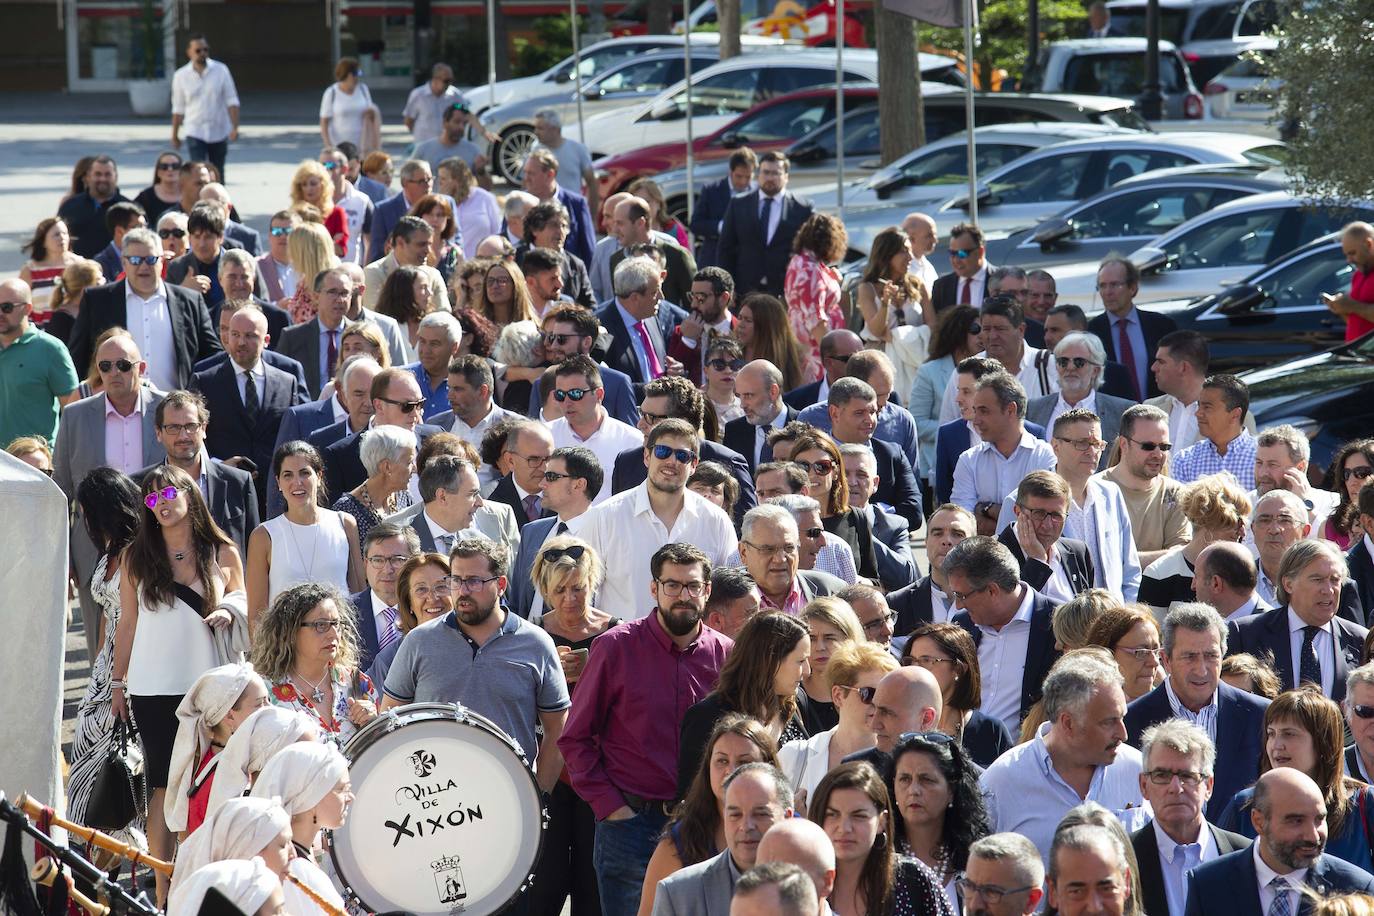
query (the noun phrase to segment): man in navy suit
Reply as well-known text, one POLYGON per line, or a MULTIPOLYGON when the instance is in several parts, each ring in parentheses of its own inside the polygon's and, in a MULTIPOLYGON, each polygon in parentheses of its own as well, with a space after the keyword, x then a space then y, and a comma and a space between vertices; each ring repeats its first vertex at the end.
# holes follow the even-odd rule
MULTIPOLYGON (((548 309, 543 316, 543 345, 545 358, 549 365, 556 365, 566 359, 579 354, 590 355, 600 332, 600 324, 595 313, 570 303, 548 309)), ((636 425, 639 417, 638 402, 630 376, 601 362, 599 366, 602 376, 604 397, 602 405, 609 415, 629 425, 636 425)), ((532 383, 527 415, 537 419, 544 404, 540 378, 532 383)))
POLYGON ((904 519, 909 529, 918 530, 924 522, 920 493, 910 463, 897 445, 874 437, 879 413, 875 389, 866 381, 849 376, 836 380, 827 395, 827 407, 831 436, 838 444, 854 444, 867 447, 874 455, 878 482, 872 500, 887 506, 904 519))
POLYGON ((905 639, 917 627, 927 623, 948 621, 956 610, 943 566, 944 559, 955 546, 976 534, 976 521, 969 510, 949 502, 938 507, 926 521, 926 548, 930 571, 928 575, 907 586, 888 593, 885 600, 896 615, 893 625, 895 638, 905 639))
POLYGON ((525 163, 523 175, 524 190, 532 194, 542 202, 557 199, 569 216, 569 233, 564 245, 564 249, 577 256, 587 265, 592 264, 596 241, 593 218, 586 198, 560 185, 557 179, 560 164, 553 151, 546 148, 538 148, 531 151, 525 163))
POLYGON ((887 590, 899 589, 914 583, 921 573, 911 552, 908 522, 871 501, 881 481, 874 452, 868 446, 844 443, 839 446, 849 493, 849 505, 867 516, 870 524, 875 561, 879 579, 887 590))
MULTIPOLYGON (((409 370, 397 366, 383 370, 374 377, 370 391, 374 417, 369 425, 395 425, 411 430, 416 434, 417 447, 429 436, 442 431, 439 427, 419 423, 424 401, 415 377, 409 370)), ((324 460, 328 492, 337 495, 353 489, 366 479, 367 474, 360 457, 361 436, 365 433, 365 429, 347 436, 322 450, 324 460)))
POLYGON ((576 535, 595 495, 599 493, 604 480, 604 472, 594 453, 589 448, 574 446, 553 450, 545 466, 545 476, 540 490, 543 508, 554 514, 530 521, 520 531, 520 546, 511 568, 510 585, 506 594, 507 606, 511 612, 526 618, 545 609, 545 605, 532 580, 531 572, 535 558, 549 538, 562 534, 576 535))
POLYGON ((358 668, 365 671, 371 666, 372 660, 383 648, 400 639, 402 635, 397 625, 398 583, 399 574, 406 561, 420 552, 420 544, 413 528, 390 522, 381 522, 370 529, 362 544, 368 588, 350 596, 360 640, 358 668))
POLYGON ((1220 682, 1220 665, 1226 649, 1225 621, 1215 609, 1203 603, 1177 603, 1164 619, 1162 643, 1166 682, 1128 705, 1125 721, 1130 745, 1141 748, 1141 734, 1151 726, 1172 718, 1185 718, 1203 726, 1216 748, 1215 784, 1207 809, 1207 817, 1215 821, 1238 791, 1249 786, 1256 779, 1264 737, 1264 712, 1270 701, 1220 682))
POLYGON ((723 433, 723 444, 743 457, 751 473, 756 473, 758 467, 772 461, 772 449, 767 443, 769 433, 781 429, 798 417, 798 411, 784 403, 782 391, 783 376, 780 370, 770 362, 760 359, 744 365, 736 375, 736 392, 745 415, 726 424, 723 433))
POLYGON ((486 498, 489 501, 504 503, 514 512, 518 530, 522 531, 528 523, 544 517, 546 513, 542 504, 542 492, 548 460, 554 449, 552 436, 544 424, 534 421, 524 421, 515 425, 507 436, 503 451, 513 457, 512 472, 504 476, 486 498))
POLYGON ((985 631, 1000 635, 1011 626, 1028 626, 1025 656, 1012 658, 996 674, 990 671, 983 677, 983 713, 1002 720, 1014 734, 1031 706, 1040 699, 1044 680, 1059 655, 1050 621, 1057 603, 1042 595, 1022 580, 1016 559, 1002 543, 984 536, 969 537, 950 550, 943 563, 949 593, 954 596, 959 610, 950 620, 968 631, 977 645, 982 643, 985 631))
POLYGON ((1328 838, 1327 809, 1321 789, 1304 772, 1283 766, 1263 774, 1256 783, 1251 818, 1258 836, 1252 848, 1229 853, 1190 871, 1185 916, 1212 916, 1223 913, 1233 916, 1305 916, 1313 911, 1311 901, 1301 893, 1305 887, 1321 897, 1344 893, 1374 894, 1374 875, 1323 852, 1328 838))
POLYGON ((1348 671, 1360 664, 1367 629, 1336 615, 1346 571, 1345 557, 1330 541, 1302 539, 1287 548, 1278 571, 1278 583, 1287 593, 1287 604, 1266 612, 1227 622, 1227 654, 1248 653, 1260 658, 1272 657, 1283 689, 1291 689, 1303 682, 1315 682, 1325 695, 1338 702, 1344 699, 1348 671))
POLYGON ((699 268, 718 265, 718 245, 727 210, 734 197, 749 193, 753 187, 754 174, 758 164, 757 155, 746 145, 734 151, 728 161, 729 173, 724 177, 703 187, 696 201, 690 225, 691 234, 696 241, 696 260, 699 268))
POLYGON ((790 162, 782 151, 769 151, 759 159, 759 189, 731 200, 721 229, 718 249, 719 265, 734 277, 739 298, 757 290, 781 297, 794 236, 813 210, 811 203, 786 191, 790 162))
MULTIPOLYGON (((1367 534, 1352 545, 1346 557, 1350 577, 1353 581, 1362 607, 1367 617, 1374 614, 1374 554, 1370 553, 1371 536, 1367 534)), ((1374 532, 1374 488, 1364 487, 1359 491, 1357 502, 1360 528, 1367 532, 1374 532)))
POLYGON ((638 392, 642 393, 643 385, 667 372, 672 364, 667 353, 666 342, 676 324, 674 310, 661 303, 661 274, 658 266, 649 258, 626 258, 619 264, 614 276, 615 299, 595 313, 601 325, 612 337, 603 362, 630 377, 638 392))
POLYGON ((1142 311, 1134 305, 1134 297, 1138 294, 1140 273, 1137 266, 1125 258, 1109 257, 1102 262, 1097 275, 1099 294, 1106 311, 1090 319, 1089 330, 1100 338, 1109 356, 1126 367, 1134 388, 1130 396, 1133 400, 1141 401, 1162 395, 1154 375, 1150 370, 1161 338, 1177 329, 1176 321, 1164 314, 1142 311), (1128 345, 1123 348, 1123 339, 1128 345))
MULTIPOLYGON (((412 158, 401 165, 399 172, 401 188, 399 192, 374 207, 367 255, 375 261, 383 258, 386 252, 386 244, 399 220, 408 214, 414 205, 423 197, 431 193, 434 181, 433 172, 428 162, 412 158)), ((456 203, 448 195, 438 194, 449 203, 450 212, 457 212, 456 203)), ((310 282, 311 278, 298 278, 298 282, 310 282)))
MULTIPOLYGON (((273 317, 269 310, 285 313, 280 309, 253 299, 231 297, 224 301, 217 310, 216 317, 219 335, 222 345, 226 343, 229 337, 230 320, 238 310, 249 304, 256 306, 262 311, 267 321, 268 348, 263 351, 261 358, 268 365, 289 373, 296 378, 303 389, 308 389, 303 367, 298 360, 276 352, 272 347, 277 343, 277 335, 280 329, 273 326, 273 317)), ((229 353, 222 351, 195 363, 194 372, 199 373, 212 369, 229 359, 229 353)))

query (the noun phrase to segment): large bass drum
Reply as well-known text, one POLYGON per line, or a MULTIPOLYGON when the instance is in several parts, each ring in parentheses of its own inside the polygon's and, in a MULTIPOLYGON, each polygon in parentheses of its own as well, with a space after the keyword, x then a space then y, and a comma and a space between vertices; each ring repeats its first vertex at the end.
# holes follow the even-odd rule
POLYGON ((331 858, 350 898, 373 913, 405 912, 419 916, 449 916, 458 912, 479 915, 499 913, 525 890, 539 854, 547 818, 535 778, 520 748, 493 723, 459 705, 411 704, 384 713, 357 733, 345 748, 355 798, 344 826, 324 838, 331 858))

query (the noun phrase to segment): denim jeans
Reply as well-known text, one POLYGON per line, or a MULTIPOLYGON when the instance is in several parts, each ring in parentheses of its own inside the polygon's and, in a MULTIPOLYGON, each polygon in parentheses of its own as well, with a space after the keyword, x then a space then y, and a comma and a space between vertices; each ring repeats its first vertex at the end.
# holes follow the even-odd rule
POLYGON ((186 137, 187 152, 192 161, 210 162, 220 172, 220 182, 225 182, 225 160, 227 152, 228 139, 212 143, 190 136, 186 137))
POLYGON ((631 818, 618 821, 603 820, 597 823, 593 858, 604 916, 637 916, 643 882, 649 861, 665 826, 667 818, 661 809, 650 807, 631 818))

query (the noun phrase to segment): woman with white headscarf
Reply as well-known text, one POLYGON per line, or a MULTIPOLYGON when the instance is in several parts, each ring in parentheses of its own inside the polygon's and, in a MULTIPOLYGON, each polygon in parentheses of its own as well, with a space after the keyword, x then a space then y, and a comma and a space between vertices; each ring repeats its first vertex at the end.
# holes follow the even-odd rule
POLYGON ((180 885, 206 865, 220 860, 261 858, 279 880, 287 880, 289 863, 296 857, 292 840, 291 819, 283 807, 273 799, 233 798, 205 820, 201 828, 190 836, 178 851, 171 883, 171 893, 175 896, 180 885))
POLYGON ((210 787, 207 817, 228 801, 246 794, 269 759, 279 751, 299 741, 319 741, 319 731, 315 721, 306 715, 291 709, 269 705, 252 713, 231 736, 218 756, 214 780, 210 787))
MULTIPOLYGON (((342 827, 353 798, 346 759, 331 745, 320 743, 296 743, 280 751, 268 761, 254 784, 251 797, 277 799, 291 817, 293 841, 298 857, 290 864, 290 875, 332 906, 343 909, 344 902, 326 875, 315 862, 321 831, 342 827)), ((293 916, 313 916, 327 912, 311 897, 289 883, 285 890, 287 908, 293 916)))
POLYGON ((197 916, 208 894, 212 889, 219 892, 229 903, 248 916, 277 916, 288 912, 285 906, 282 886, 279 880, 260 858, 249 861, 231 860, 212 863, 198 870, 187 879, 169 899, 168 916, 197 916))
POLYGON ((205 817, 219 753, 237 728, 250 714, 268 703, 267 686, 249 664, 232 664, 212 668, 200 676, 181 700, 176 711, 178 726, 169 769, 168 790, 164 800, 164 813, 169 830, 180 833, 182 839, 198 828, 205 817))

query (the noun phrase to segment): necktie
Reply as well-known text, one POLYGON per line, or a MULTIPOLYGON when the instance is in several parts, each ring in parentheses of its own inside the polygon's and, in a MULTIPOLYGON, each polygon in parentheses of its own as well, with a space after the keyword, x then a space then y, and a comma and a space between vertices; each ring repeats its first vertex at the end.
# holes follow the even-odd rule
POLYGON ((244 404, 245 409, 250 418, 256 419, 260 409, 260 400, 254 376, 251 371, 245 371, 244 404))
POLYGON ((1315 650, 1314 639, 1321 630, 1315 626, 1307 626, 1303 628, 1304 638, 1299 657, 1300 665, 1298 684, 1309 682, 1320 686, 1322 681, 1320 664, 1315 650))
POLYGON ((527 520, 532 521, 540 517, 541 512, 540 507, 541 503, 540 499, 537 495, 531 494, 522 499, 522 504, 524 508, 527 520))
POLYGON ((1269 882, 1269 887, 1274 891, 1275 895, 1267 912, 1267 916, 1292 916, 1292 909, 1289 897, 1289 884, 1285 876, 1277 876, 1269 882))
POLYGON ((446 555, 451 552, 453 546, 455 535, 446 533, 437 536, 435 541, 439 551, 446 555))
POLYGON ((647 329, 643 320, 635 324, 635 328, 644 350, 648 364, 646 368, 647 381, 659 378, 663 373, 662 366, 647 329))
POLYGON ((962 284, 959 300, 960 305, 971 305, 971 279, 964 279, 960 281, 962 284))
POLYGON ((1118 337, 1117 348, 1123 364, 1128 371, 1136 400, 1143 400, 1143 392, 1141 391, 1134 351, 1128 335, 1128 322, 1124 320, 1117 321, 1118 337))
POLYGON ((383 632, 379 634, 379 651, 384 649, 402 637, 396 625, 398 614, 396 607, 387 607, 383 609, 384 627, 383 632))
POLYGON ((330 378, 332 378, 334 373, 338 357, 337 340, 338 330, 329 330, 328 335, 327 360, 327 371, 330 378))
POLYGON ((770 243, 770 228, 772 208, 774 203, 773 198, 764 196, 763 201, 762 208, 760 216, 763 240, 765 247, 770 243))
POLYGON ((564 522, 560 521, 555 530, 555 536, 560 536, 564 534, 569 530, 567 524, 564 522))
POLYGON ((772 429, 771 425, 765 425, 756 427, 758 439, 758 465, 772 462, 773 456, 771 447, 768 443, 768 436, 772 429))

